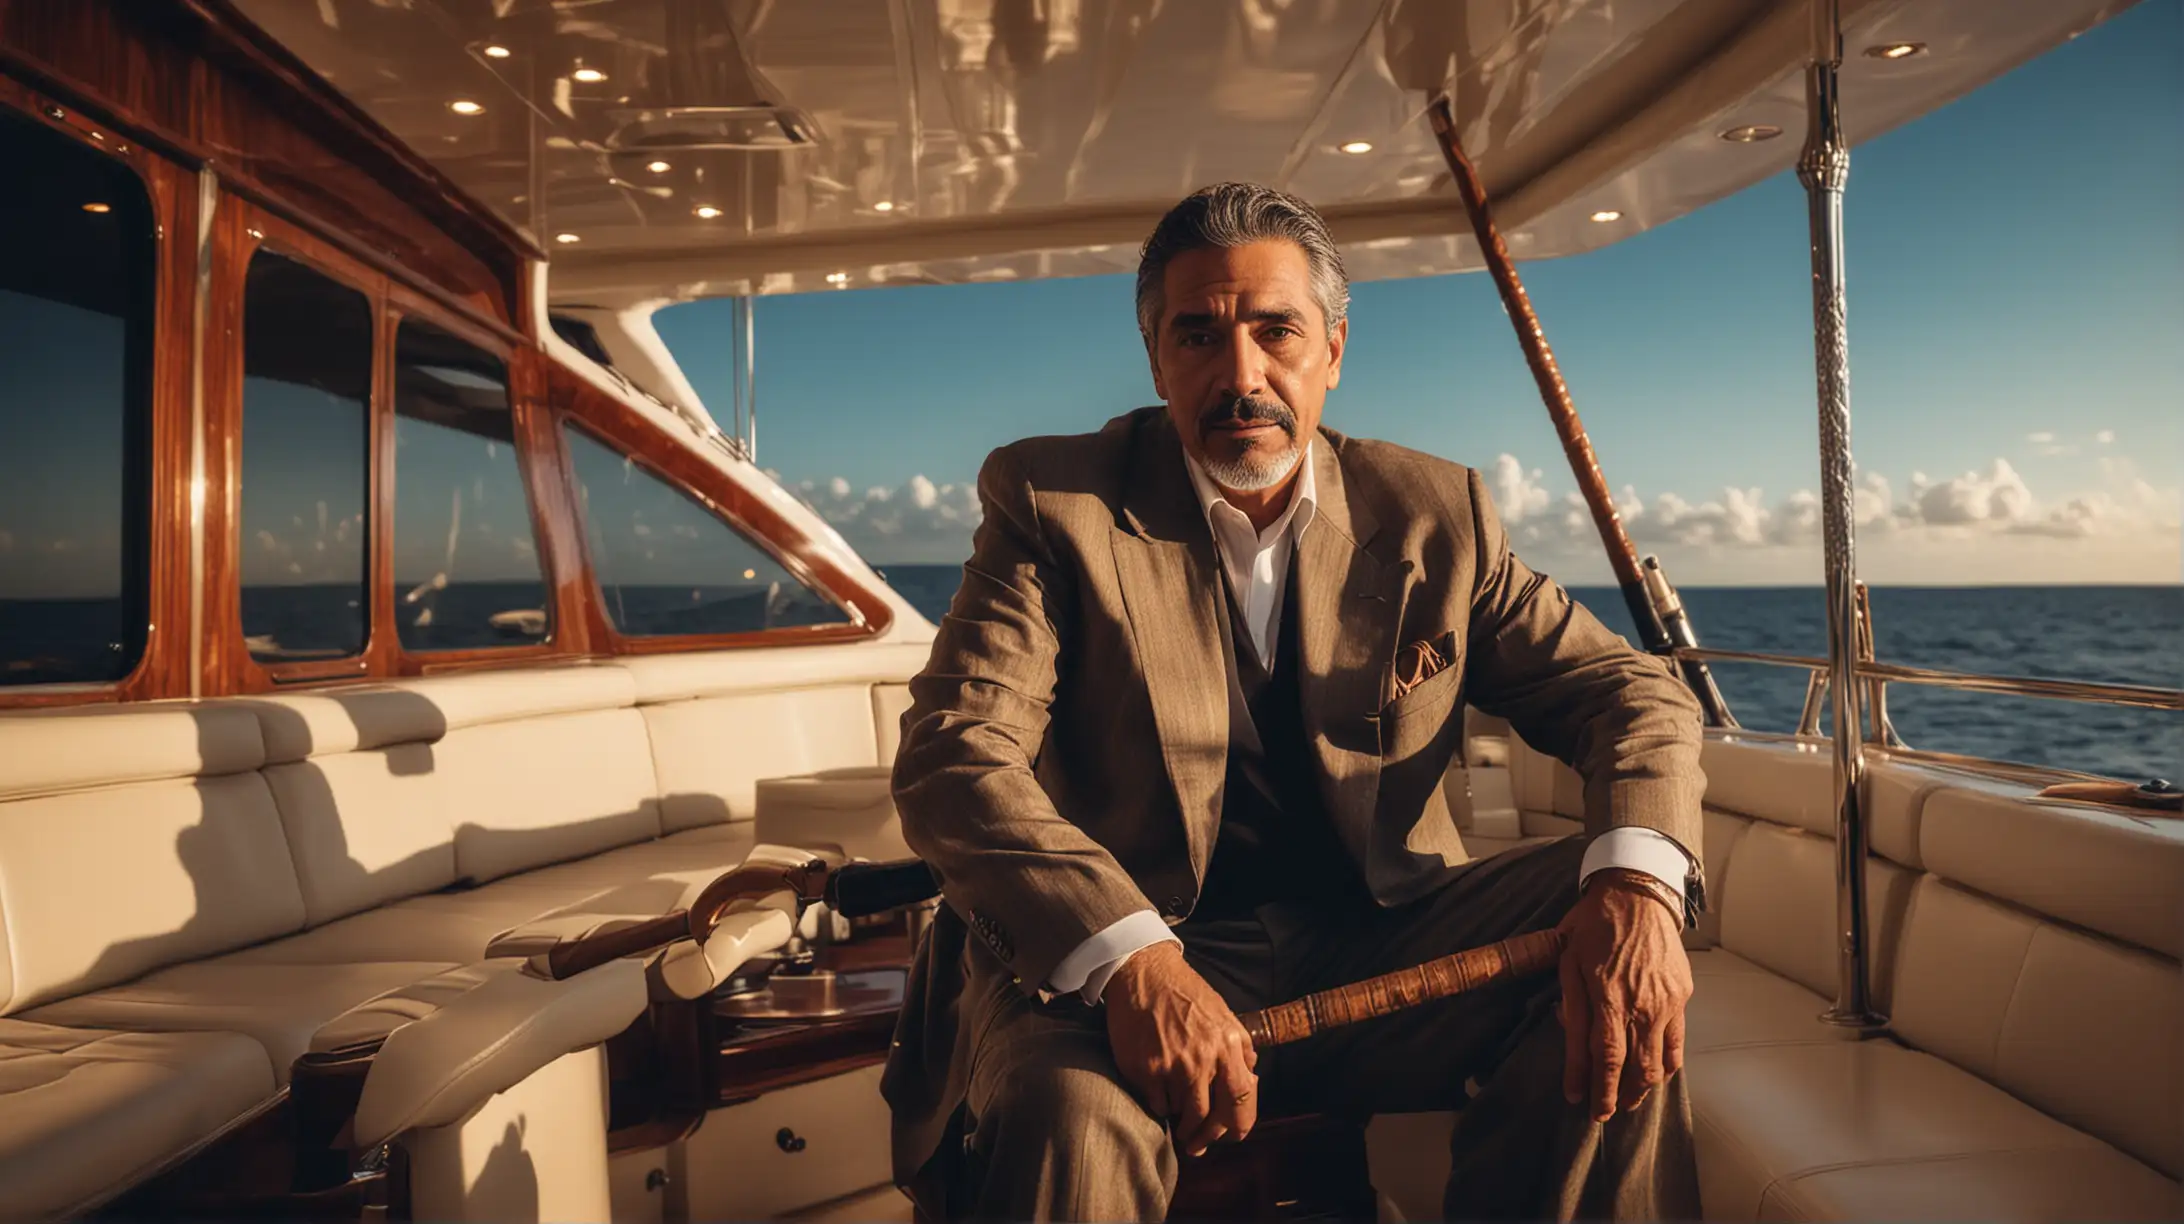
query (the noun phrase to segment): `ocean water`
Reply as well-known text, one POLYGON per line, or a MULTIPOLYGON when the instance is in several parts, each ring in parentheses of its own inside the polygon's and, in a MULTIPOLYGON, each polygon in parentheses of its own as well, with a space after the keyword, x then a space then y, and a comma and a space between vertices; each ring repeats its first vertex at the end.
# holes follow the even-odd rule
MULTIPOLYGON (((1877 657, 1887 662, 1957 671, 2184 688, 2184 586, 2072 588, 1874 588, 1872 598, 1877 657)), ((1974 693, 1899 684, 1887 691, 1891 722, 1910 746, 2076 770, 2136 781, 2159 777, 2184 782, 2184 713, 1974 693)), ((1721 648, 1825 657, 1826 633, 1823 591, 1813 588, 1691 588, 1681 592, 1702 644, 1721 648)), ((1759 730, 1793 731, 1804 700, 1807 672, 1758 664, 1717 663, 1713 673, 1740 724, 1759 730)), ((960 580, 959 565, 881 566, 894 587, 932 620, 944 614, 960 580)), ((1634 639, 1632 622, 1616 588, 1579 587, 1571 594, 1614 630, 1634 639)))

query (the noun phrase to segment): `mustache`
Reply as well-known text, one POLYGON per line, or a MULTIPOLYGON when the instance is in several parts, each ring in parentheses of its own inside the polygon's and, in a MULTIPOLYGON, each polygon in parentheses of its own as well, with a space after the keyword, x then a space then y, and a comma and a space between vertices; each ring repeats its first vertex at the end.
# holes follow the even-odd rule
POLYGON ((1276 425, 1294 439, 1297 423, 1295 413, 1285 404, 1271 396, 1230 395, 1203 411, 1198 418, 1201 430, 1232 423, 1260 423, 1276 425))

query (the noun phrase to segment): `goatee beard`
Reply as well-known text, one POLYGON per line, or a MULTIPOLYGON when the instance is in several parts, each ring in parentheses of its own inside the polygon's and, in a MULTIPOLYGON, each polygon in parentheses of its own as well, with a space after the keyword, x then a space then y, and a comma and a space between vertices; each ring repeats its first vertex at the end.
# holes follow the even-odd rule
POLYGON ((1289 442, 1278 454, 1267 454, 1264 446, 1253 442, 1233 456, 1212 453, 1214 447, 1206 446, 1205 471, 1219 486, 1239 492, 1258 492, 1278 485, 1293 472, 1303 453, 1296 439, 1297 423, 1294 413, 1276 398, 1258 396, 1230 396, 1200 415, 1200 437, 1205 440, 1214 426, 1235 422, 1269 423, 1281 429, 1289 442))

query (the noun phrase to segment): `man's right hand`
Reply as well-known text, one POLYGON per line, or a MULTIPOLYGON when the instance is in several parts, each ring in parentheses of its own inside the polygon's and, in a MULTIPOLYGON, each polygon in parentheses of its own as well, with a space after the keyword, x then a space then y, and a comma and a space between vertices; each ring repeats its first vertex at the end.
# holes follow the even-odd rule
POLYGON ((1257 1119, 1256 1052, 1248 1035, 1224 1000, 1185 962, 1180 945, 1161 942, 1133 953, 1107 983, 1103 996, 1111 1048, 1123 1077, 1137 1091, 1154 1117, 1174 1119, 1173 1139, 1178 1150, 1195 1157, 1225 1135, 1248 1136, 1257 1119))

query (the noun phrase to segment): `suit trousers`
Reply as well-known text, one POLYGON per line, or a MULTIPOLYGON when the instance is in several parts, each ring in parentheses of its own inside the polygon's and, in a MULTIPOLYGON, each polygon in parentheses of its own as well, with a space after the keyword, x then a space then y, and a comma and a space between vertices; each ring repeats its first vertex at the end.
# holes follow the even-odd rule
MULTIPOLYGON (((1548 975, 1498 985, 1261 1052, 1261 1117, 1312 1111, 1362 1119, 1375 1113, 1459 1109, 1443 1212, 1451 1219, 1691 1219, 1700 1214, 1684 1076, 1675 1076, 1637 1109, 1600 1124, 1562 1097, 1563 1035, 1556 1013, 1559 979, 1548 975)), ((965 1108, 937 1159, 956 1164, 934 1180, 948 1187, 946 1214, 996 1220, 1158 1220, 1164 1218, 1180 1167, 1165 1121, 1153 1118, 1121 1079, 1108 1045, 1102 1012, 1072 997, 1041 1002, 1009 987, 981 992, 967 1024, 977 1025, 965 1108)), ((1279 904, 1260 907, 1253 916, 1180 925, 1187 960, 1237 1011, 1258 1008, 1558 923, 1574 901, 1583 840, 1573 837, 1475 861, 1434 892, 1406 906, 1279 904)))

